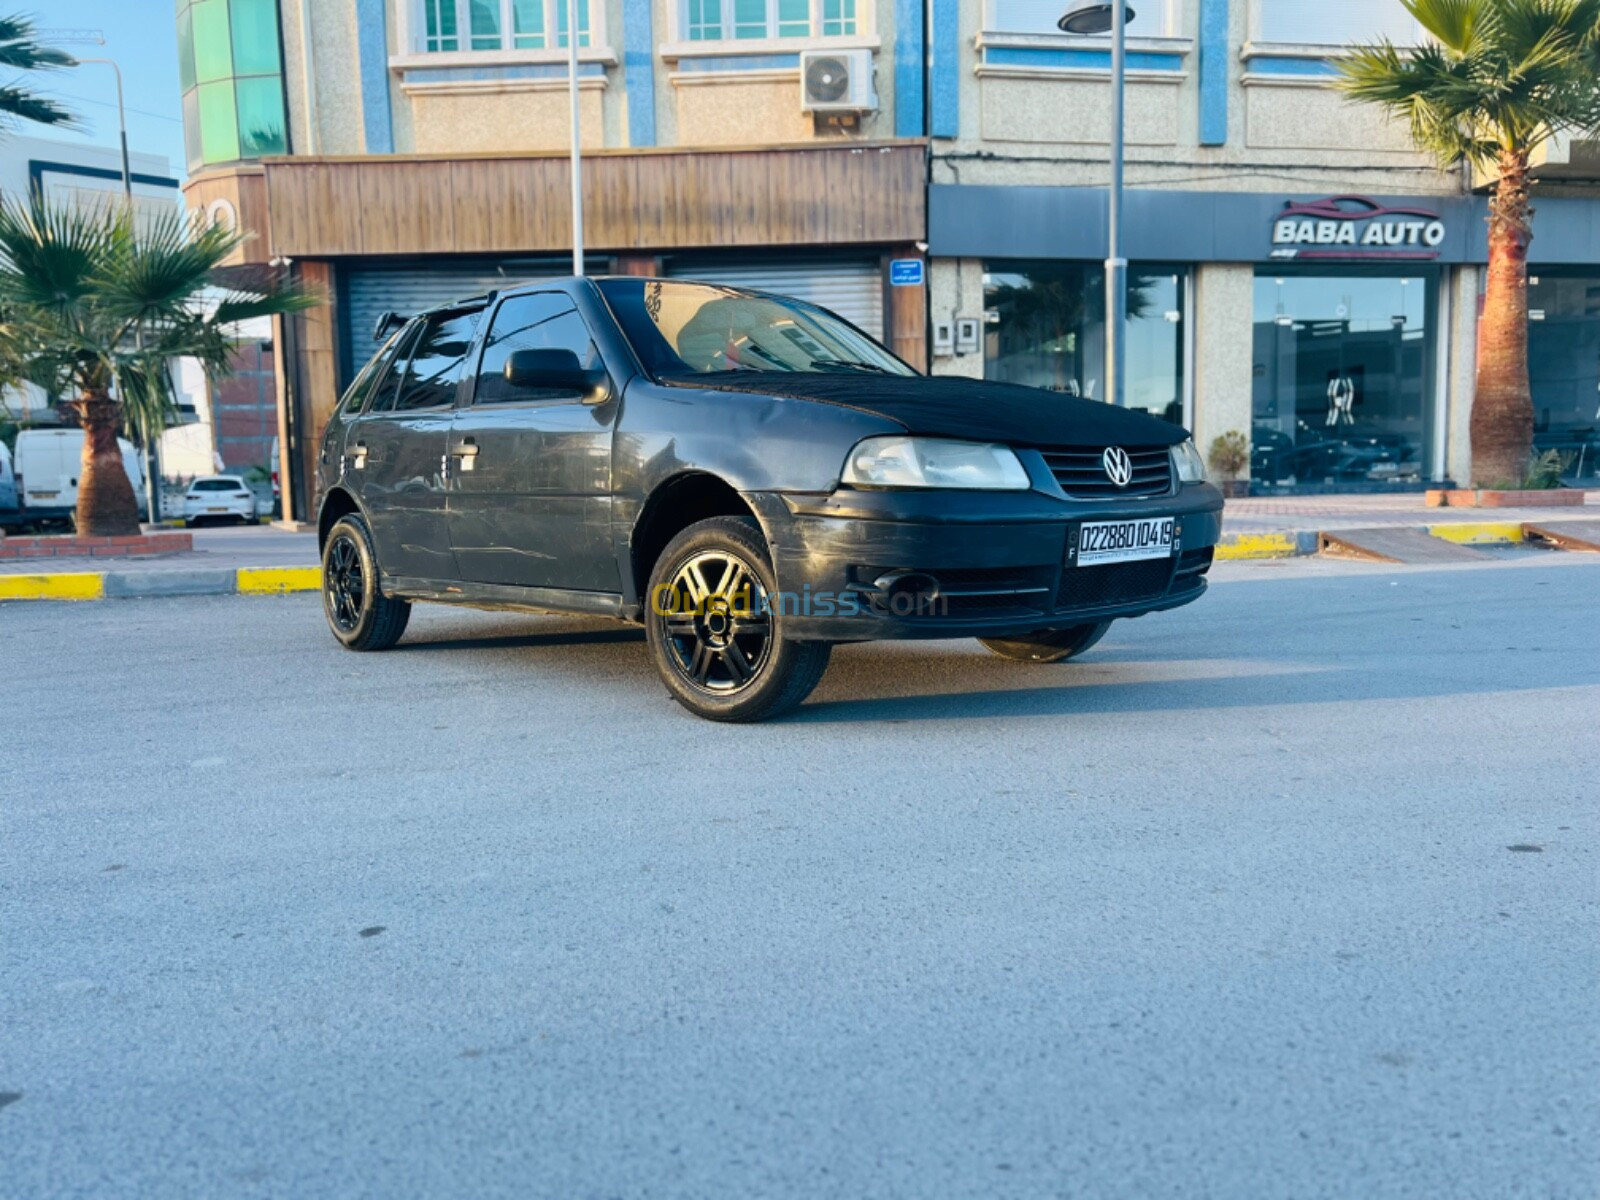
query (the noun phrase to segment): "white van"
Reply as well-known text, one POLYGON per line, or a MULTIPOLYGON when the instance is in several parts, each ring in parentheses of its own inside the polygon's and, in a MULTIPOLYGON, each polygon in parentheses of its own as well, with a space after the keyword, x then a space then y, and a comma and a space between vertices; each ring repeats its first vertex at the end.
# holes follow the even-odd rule
MULTIPOLYGON (((17 435, 13 464, 23 521, 30 523, 69 520, 76 509, 85 433, 80 428, 25 429, 17 435)), ((118 438, 125 471, 133 485, 140 513, 146 511, 145 483, 138 452, 126 439, 118 438)))

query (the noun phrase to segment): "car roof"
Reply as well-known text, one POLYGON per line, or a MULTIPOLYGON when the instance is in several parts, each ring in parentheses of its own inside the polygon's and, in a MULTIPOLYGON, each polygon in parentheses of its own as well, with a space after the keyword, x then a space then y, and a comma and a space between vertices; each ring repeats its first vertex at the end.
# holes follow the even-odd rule
POLYGON ((798 299, 765 290, 686 277, 667 277, 624 274, 597 274, 581 276, 538 277, 516 281, 509 281, 505 286, 457 298, 406 314, 395 313, 408 323, 416 318, 481 304, 486 306, 498 298, 540 290, 562 289, 584 282, 596 283, 610 281, 621 281, 705 286, 754 295, 773 296, 784 299, 798 299))

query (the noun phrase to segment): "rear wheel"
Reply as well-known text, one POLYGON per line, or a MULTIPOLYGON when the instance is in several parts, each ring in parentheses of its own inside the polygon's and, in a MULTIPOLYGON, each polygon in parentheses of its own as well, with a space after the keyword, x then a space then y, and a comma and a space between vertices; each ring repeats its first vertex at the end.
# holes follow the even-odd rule
POLYGON ((366 525, 360 516, 352 514, 340 518, 330 531, 323 553, 323 602, 328 624, 336 639, 349 650, 372 651, 388 649, 400 640, 410 617, 410 602, 384 596, 380 588, 377 564, 366 525))
POLYGON ((783 639, 781 611, 768 601, 777 597, 776 577, 759 527, 749 518, 717 517, 691 525, 666 547, 652 570, 645 617, 648 640, 658 669, 671 695, 692 712, 706 719, 730 722, 753 722, 772 718, 800 704, 818 683, 827 666, 831 644, 783 639))
POLYGON ((1001 657, 1017 661, 1037 663, 1055 663, 1077 656, 1098 643, 1110 627, 1111 622, 1107 621, 1062 629, 1051 629, 1036 631, 1019 638, 991 639, 978 639, 986 648, 1001 657))

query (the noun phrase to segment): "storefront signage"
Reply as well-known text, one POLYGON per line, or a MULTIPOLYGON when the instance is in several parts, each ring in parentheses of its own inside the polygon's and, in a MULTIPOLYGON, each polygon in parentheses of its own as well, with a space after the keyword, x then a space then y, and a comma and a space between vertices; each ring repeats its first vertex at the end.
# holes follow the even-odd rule
POLYGON ((892 286, 919 287, 924 283, 924 264, 922 259, 902 259, 890 261, 890 281, 892 286))
POLYGON ((1419 260, 1437 259, 1446 237, 1446 225, 1437 212, 1419 207, 1384 206, 1361 196, 1341 196, 1312 202, 1288 202, 1273 219, 1271 259, 1280 260, 1419 260))

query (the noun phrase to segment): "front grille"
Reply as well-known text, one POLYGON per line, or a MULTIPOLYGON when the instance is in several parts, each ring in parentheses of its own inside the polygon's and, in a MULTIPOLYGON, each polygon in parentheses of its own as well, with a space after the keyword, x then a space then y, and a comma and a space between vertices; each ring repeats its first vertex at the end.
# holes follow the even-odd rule
POLYGON ((1117 487, 1106 474, 1103 461, 1105 446, 1090 447, 1038 447, 1039 451, 1062 490, 1070 496, 1085 498, 1125 497, 1132 498, 1165 495, 1172 490, 1171 459, 1169 447, 1124 447, 1132 461, 1133 475, 1126 487, 1117 487))
POLYGON ((1057 596, 1056 609, 1080 609, 1130 603, 1159 598, 1166 593, 1172 574, 1172 559, 1165 558, 1157 560, 1083 567, 1069 567, 1064 570, 1057 596))

